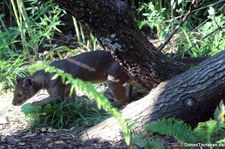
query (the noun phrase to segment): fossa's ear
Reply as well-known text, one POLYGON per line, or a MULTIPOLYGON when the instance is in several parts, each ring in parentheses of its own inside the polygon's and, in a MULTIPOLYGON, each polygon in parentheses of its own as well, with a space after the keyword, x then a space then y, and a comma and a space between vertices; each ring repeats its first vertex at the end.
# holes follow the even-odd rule
POLYGON ((26 77, 23 81, 23 87, 28 87, 33 86, 33 81, 30 77, 26 77))
POLYGON ((16 81, 17 83, 24 78, 19 75, 16 76, 16 81))

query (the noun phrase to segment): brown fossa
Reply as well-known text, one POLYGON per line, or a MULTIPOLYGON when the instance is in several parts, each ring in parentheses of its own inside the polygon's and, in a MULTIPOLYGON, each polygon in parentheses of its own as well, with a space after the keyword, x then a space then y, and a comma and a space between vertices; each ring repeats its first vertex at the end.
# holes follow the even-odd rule
MULTIPOLYGON (((114 97, 115 102, 119 106, 125 105, 127 103, 128 93, 128 89, 129 85, 138 84, 134 80, 129 77, 122 69, 120 65, 111 57, 111 55, 104 51, 91 51, 93 52, 88 52, 63 60, 55 61, 50 65, 60 69, 67 73, 72 74, 74 78, 78 78, 84 81, 88 81, 92 83, 99 83, 106 82, 114 97)), ((42 89, 46 89, 50 96, 50 97, 44 99, 38 102, 36 102, 33 104, 44 105, 50 102, 54 99, 58 101, 63 100, 64 97, 68 95, 68 93, 70 86, 63 84, 60 77, 59 77, 54 80, 50 80, 54 74, 47 73, 41 70, 35 72, 32 76, 23 77, 17 76, 16 79, 16 84, 14 92, 14 97, 12 103, 13 105, 17 106, 22 104, 35 95, 38 91, 42 89)))

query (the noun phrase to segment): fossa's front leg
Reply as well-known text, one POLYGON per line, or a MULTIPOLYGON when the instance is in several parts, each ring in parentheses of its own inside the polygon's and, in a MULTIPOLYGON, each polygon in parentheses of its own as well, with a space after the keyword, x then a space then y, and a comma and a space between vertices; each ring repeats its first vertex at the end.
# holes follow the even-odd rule
POLYGON ((46 98, 41 99, 43 100, 36 101, 31 103, 32 105, 36 105, 43 106, 48 104, 49 103, 54 101, 55 99, 56 98, 50 96, 46 98))
POLYGON ((55 80, 54 85, 51 85, 47 90, 47 91, 49 95, 49 97, 44 98, 38 101, 31 103, 35 105, 39 105, 41 106, 46 105, 51 102, 55 101, 56 102, 60 102, 64 99, 65 93, 65 84, 64 86, 61 82, 57 81, 57 83, 55 80))

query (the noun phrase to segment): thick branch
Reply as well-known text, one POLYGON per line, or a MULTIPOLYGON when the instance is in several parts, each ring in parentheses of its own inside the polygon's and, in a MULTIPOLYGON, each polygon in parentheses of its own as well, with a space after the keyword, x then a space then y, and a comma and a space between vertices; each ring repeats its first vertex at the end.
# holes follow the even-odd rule
POLYGON ((170 78, 184 71, 184 65, 180 63, 173 60, 167 58, 152 45, 139 30, 135 22, 128 11, 129 9, 125 3, 121 0, 66 0, 55 0, 55 2, 69 13, 74 16, 80 21, 88 27, 100 41, 105 50, 110 52, 114 58, 129 74, 132 77, 138 82, 145 87, 149 89, 158 84, 162 81, 170 78))
MULTIPOLYGON (((223 51, 218 54, 208 59, 194 68, 187 71, 173 79, 167 82, 163 82, 154 89, 145 97, 128 105, 123 109, 122 113, 124 119, 129 119, 129 123, 137 123, 133 129, 135 131, 141 130, 143 125, 149 122, 162 118, 174 117, 182 119, 188 122, 198 122, 201 117, 203 118, 207 116, 206 114, 209 110, 214 109, 221 99, 225 98, 225 58, 225 51, 223 51)), ((83 133, 81 137, 83 140, 92 139, 98 139, 111 142, 118 143, 123 140, 120 132, 120 128, 117 122, 114 118, 110 118, 88 130, 87 132, 83 133)))

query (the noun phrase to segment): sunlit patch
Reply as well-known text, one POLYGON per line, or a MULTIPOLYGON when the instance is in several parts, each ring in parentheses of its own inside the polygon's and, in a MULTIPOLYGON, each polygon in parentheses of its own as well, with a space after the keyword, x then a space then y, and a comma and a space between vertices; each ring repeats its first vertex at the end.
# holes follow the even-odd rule
POLYGON ((114 76, 108 75, 107 80, 111 81, 116 83, 120 81, 120 80, 115 78, 114 76))

